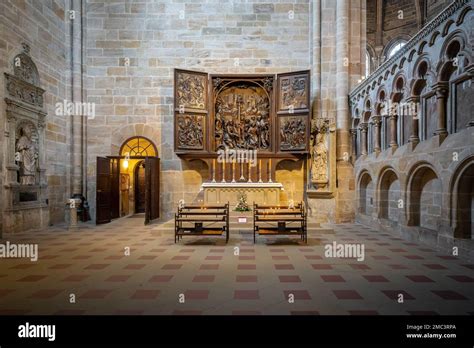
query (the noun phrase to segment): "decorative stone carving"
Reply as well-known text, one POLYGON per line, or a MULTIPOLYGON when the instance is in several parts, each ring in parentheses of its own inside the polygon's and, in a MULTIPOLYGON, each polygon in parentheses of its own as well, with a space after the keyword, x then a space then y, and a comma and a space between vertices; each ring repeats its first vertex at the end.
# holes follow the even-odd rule
POLYGON ((43 107, 43 98, 44 90, 25 81, 21 80, 16 76, 5 73, 6 88, 9 96, 12 98, 20 100, 23 102, 39 107, 43 107))
POLYGON ((310 143, 311 147, 311 183, 317 188, 324 188, 328 183, 328 144, 329 120, 317 119, 313 121, 311 133, 311 139, 310 143))
POLYGON ((288 117, 280 117, 281 120, 280 125, 280 151, 301 151, 306 149, 306 116, 290 116, 288 117))
POLYGON ((215 136, 216 150, 227 148, 236 149, 269 149, 270 145, 270 102, 267 94, 263 88, 251 82, 246 83, 242 83, 230 85, 220 90, 215 103, 215 136))
POLYGON ((204 127, 204 116, 200 115, 183 114, 179 114, 177 117, 178 134, 177 137, 178 147, 182 149, 203 149, 204 127))

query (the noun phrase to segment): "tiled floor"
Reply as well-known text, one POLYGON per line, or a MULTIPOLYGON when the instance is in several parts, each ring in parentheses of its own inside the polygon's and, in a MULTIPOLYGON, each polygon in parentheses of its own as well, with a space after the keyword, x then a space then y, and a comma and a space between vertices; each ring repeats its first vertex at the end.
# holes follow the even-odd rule
POLYGON ((73 232, 57 227, 44 232, 32 232, 9 236, 10 243, 39 243, 39 259, 36 263, 26 259, 0 259, 0 314, 312 314, 358 314, 474 314, 474 265, 455 257, 441 254, 425 246, 407 242, 395 236, 354 224, 334 225, 324 230, 310 231, 308 245, 299 245, 286 239, 261 239, 254 245, 250 234, 234 232, 228 244, 222 239, 187 238, 174 245, 172 231, 156 225, 143 226, 141 219, 123 219, 97 227, 91 225, 73 232), (366 255, 365 260, 325 258, 324 245, 335 241, 342 243, 364 243, 366 255), (131 256, 125 256, 125 247, 131 248, 131 256), (404 298, 404 303, 398 303, 400 293, 404 298), (70 303, 71 297, 75 297, 75 303, 70 303))

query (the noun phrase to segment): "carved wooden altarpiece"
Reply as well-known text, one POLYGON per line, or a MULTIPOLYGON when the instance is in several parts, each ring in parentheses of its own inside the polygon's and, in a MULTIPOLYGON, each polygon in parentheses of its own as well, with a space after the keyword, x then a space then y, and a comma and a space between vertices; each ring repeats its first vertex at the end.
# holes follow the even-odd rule
POLYGON ((275 178, 275 169, 279 161, 287 159, 295 161, 306 157, 308 152, 310 129, 310 82, 309 71, 303 71, 280 74, 222 75, 175 69, 174 88, 175 103, 174 112, 175 152, 182 158, 188 160, 200 159, 207 163, 209 168, 209 178, 214 181, 231 180, 233 175, 234 180, 257 182, 260 178, 263 182, 268 182, 275 178), (257 150, 259 168, 253 170, 238 164, 233 168, 231 162, 219 167, 215 162, 218 151, 223 149, 246 150, 257 150))

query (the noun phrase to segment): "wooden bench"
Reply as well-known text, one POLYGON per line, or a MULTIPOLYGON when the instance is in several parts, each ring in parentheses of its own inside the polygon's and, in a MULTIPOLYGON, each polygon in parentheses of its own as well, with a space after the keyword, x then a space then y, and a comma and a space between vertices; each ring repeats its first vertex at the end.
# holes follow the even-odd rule
POLYGON ((229 239, 229 203, 222 205, 186 205, 178 208, 178 211, 175 215, 175 243, 180 240, 184 236, 221 236, 225 234, 227 243, 229 239))
POLYGON ((302 202, 295 205, 294 207, 284 206, 259 205, 254 203, 254 242, 255 244, 257 233, 259 236, 282 235, 299 235, 302 241, 307 242, 307 217, 304 205, 302 202))

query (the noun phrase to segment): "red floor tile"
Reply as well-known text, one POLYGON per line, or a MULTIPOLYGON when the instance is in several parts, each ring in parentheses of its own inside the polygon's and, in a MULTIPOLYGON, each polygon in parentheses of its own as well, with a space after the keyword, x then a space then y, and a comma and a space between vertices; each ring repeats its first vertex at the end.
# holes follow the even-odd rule
POLYGON ((275 264, 274 266, 276 270, 294 270, 294 266, 291 264, 275 264))
POLYGON ((209 290, 187 290, 185 293, 185 300, 207 300, 209 296, 209 290))
POLYGON ((353 290, 333 290, 333 292, 338 299, 343 300, 359 300, 363 299, 362 297, 357 291, 353 290))
POLYGON ((412 281, 417 283, 421 283, 434 282, 433 280, 423 275, 409 275, 405 277, 409 279, 412 281))
POLYGON ((256 300, 260 299, 259 292, 259 290, 235 290, 234 293, 234 299, 239 300, 256 300))
POLYGON ((169 282, 173 277, 173 275, 155 275, 149 279, 149 282, 157 282, 162 283, 169 282))
POLYGON ((283 283, 300 283, 301 281, 300 277, 296 275, 283 275, 279 276, 279 281, 283 283))
POLYGON ((444 270, 448 268, 444 266, 439 264, 424 264, 424 266, 432 270, 444 270))
POLYGON ((92 270, 102 270, 111 265, 109 264, 92 264, 87 266, 83 269, 92 270))
POLYGON ((215 278, 215 276, 213 275, 197 275, 193 278, 192 282, 214 282, 215 278))
POLYGON ((80 296, 81 299, 103 299, 112 292, 112 290, 102 289, 93 289, 87 291, 80 296))
POLYGON ((332 269, 332 266, 328 264, 313 264, 311 265, 313 269, 318 270, 328 270, 332 269))
POLYGON ((125 282, 132 276, 130 275, 113 275, 111 276, 110 276, 104 281, 109 282, 125 282))
POLYGON ((186 256, 178 255, 179 256, 175 256, 171 259, 174 261, 179 260, 185 261, 183 260, 189 260, 190 256, 186 256))
POLYGON ((463 283, 470 283, 474 282, 474 278, 468 276, 460 275, 449 275, 448 277, 458 282, 463 283))
POLYGON ((61 293, 62 291, 63 293, 63 289, 43 289, 35 292, 31 295, 30 294, 29 298, 36 299, 49 299, 55 297, 61 293))
POLYGON ((200 266, 200 270, 218 270, 219 268, 219 264, 203 264, 200 266))
POLYGON ((345 282, 344 278, 342 276, 338 275, 322 275, 320 276, 324 282, 345 282))
POLYGON ((160 290, 153 290, 139 289, 141 290, 137 290, 130 298, 136 300, 152 300, 156 299, 159 295, 160 294, 160 290))
POLYGON ((371 269, 368 265, 362 264, 349 264, 350 267, 355 270, 369 270, 371 269))
POLYGON ((180 268, 184 265, 180 264, 166 264, 160 269, 167 270, 175 270, 182 269, 180 268))
POLYGON ((285 300, 289 301, 287 300, 291 297, 289 296, 292 295, 294 296, 294 300, 311 300, 311 297, 308 291, 306 290, 285 290, 284 292, 283 290, 285 300))
POLYGON ((223 256, 207 256, 206 255, 205 260, 222 260, 223 258, 223 256))
POLYGON ((254 264, 239 264, 237 267, 238 270, 256 270, 256 265, 254 264))
POLYGON ((451 290, 432 290, 433 293, 438 296, 444 300, 466 300, 468 299, 464 296, 463 295, 451 290))
POLYGON ((45 275, 28 275, 16 281, 21 282, 37 282, 46 278, 48 277, 45 275))
POLYGON ((381 292, 385 294, 389 299, 396 301, 398 301, 399 295, 400 294, 402 294, 404 300, 413 300, 416 298, 403 290, 382 290, 381 292))
POLYGON ((236 282, 257 282, 257 278, 258 279, 256 275, 237 275, 236 278, 236 282))
POLYGON ((138 270, 142 269, 147 265, 145 264, 128 264, 127 266, 123 267, 123 269, 130 270, 138 270))
POLYGON ((64 282, 80 282, 90 276, 86 275, 73 275, 75 274, 68 276, 65 278, 61 280, 64 282))
POLYGON ((381 275, 363 275, 364 278, 369 282, 389 282, 389 280, 383 276, 381 275))
POLYGON ((289 260, 289 257, 284 255, 272 255, 272 260, 289 260))

